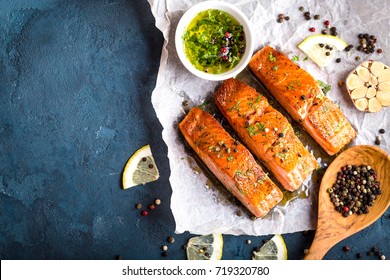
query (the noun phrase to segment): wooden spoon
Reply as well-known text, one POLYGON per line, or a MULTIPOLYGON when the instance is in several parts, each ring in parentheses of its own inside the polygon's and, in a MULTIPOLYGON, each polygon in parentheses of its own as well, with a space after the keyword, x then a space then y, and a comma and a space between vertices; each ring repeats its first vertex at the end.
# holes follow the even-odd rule
POLYGON ((312 244, 307 255, 303 258, 307 260, 320 260, 335 244, 348 237, 367 227, 376 221, 386 211, 390 204, 390 156, 384 151, 374 146, 364 145, 349 148, 340 154, 331 164, 326 171, 321 182, 319 194, 318 219, 316 233, 312 244), (373 206, 369 207, 369 213, 360 215, 356 214, 351 215, 345 218, 342 214, 336 211, 334 206, 330 199, 327 189, 331 187, 336 180, 337 174, 343 166, 348 165, 369 165, 376 171, 382 194, 377 197, 373 206))

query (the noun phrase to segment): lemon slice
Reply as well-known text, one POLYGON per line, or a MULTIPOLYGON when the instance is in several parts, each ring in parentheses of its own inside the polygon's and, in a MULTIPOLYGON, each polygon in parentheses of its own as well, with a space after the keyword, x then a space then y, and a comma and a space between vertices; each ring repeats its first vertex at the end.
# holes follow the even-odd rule
POLYGON ((190 238, 187 244, 186 252, 188 260, 219 260, 222 258, 223 246, 223 239, 222 234, 210 234, 208 235, 203 235, 190 238))
POLYGON ((159 172, 156 165, 149 145, 146 145, 136 151, 129 159, 125 166, 122 178, 123 188, 125 189, 157 180, 159 177, 159 172))
POLYGON ((330 64, 334 59, 336 51, 340 51, 345 49, 348 45, 347 43, 338 37, 329 35, 316 34, 318 35, 312 35, 308 37, 297 46, 312 60, 322 69, 330 64))
POLYGON ((253 252, 252 260, 287 260, 287 250, 286 245, 282 236, 280 235, 274 235, 271 239, 264 244, 259 250, 253 252))

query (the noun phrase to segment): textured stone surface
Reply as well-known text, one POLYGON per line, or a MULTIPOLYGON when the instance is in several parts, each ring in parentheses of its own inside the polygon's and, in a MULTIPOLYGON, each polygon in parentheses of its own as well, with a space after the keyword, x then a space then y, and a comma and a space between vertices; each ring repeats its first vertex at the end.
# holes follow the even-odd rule
MULTIPOLYGON (((169 171, 166 146, 161 138, 161 128, 150 102, 151 93, 155 85, 163 39, 161 33, 157 30, 147 1, 119 0, 74 1, 34 0, 15 1, 0 0, 0 259, 112 259, 119 255, 126 259, 161 259, 161 247, 169 236, 175 236, 176 242, 170 246, 167 259, 185 259, 183 248, 190 234, 175 235, 173 218, 169 207, 171 191, 169 184, 169 171), (151 145, 161 176, 158 181, 128 190, 121 190, 121 174, 128 157, 138 148, 147 143, 151 145), (141 216, 134 204, 141 202, 145 208, 158 197, 163 202, 145 218, 141 216)), ((332 259, 354 259, 354 253, 364 252, 376 244, 390 257, 389 238, 390 219, 388 211, 383 218, 369 228, 336 246, 325 258, 332 259), (347 242, 352 251, 345 255, 341 249, 347 242)), ((252 249, 262 244, 262 240, 270 237, 225 236, 224 259, 250 259, 252 249), (245 243, 246 238, 252 240, 251 246, 245 243)), ((312 234, 285 234, 290 259, 300 259, 313 238, 312 234)))

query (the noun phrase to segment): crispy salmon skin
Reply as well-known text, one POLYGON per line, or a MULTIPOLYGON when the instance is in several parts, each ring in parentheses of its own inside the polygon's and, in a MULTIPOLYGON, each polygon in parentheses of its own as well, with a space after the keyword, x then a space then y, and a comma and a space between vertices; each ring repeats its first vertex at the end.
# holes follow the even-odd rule
POLYGON ((270 92, 295 120, 300 123, 303 127, 323 149, 326 152, 330 155, 334 155, 349 143, 356 137, 356 132, 347 120, 345 116, 338 107, 325 96, 323 94, 317 82, 309 73, 293 62, 285 55, 269 46, 268 45, 254 54, 249 64, 250 68, 270 92))
POLYGON ((186 141, 204 163, 210 170, 232 194, 236 196, 247 209, 256 217, 262 217, 266 214, 282 200, 283 195, 279 188, 275 185, 254 158, 247 148, 230 136, 213 116, 197 107, 191 109, 179 125, 179 127, 186 141))
POLYGON ((263 95, 258 93, 254 88, 241 81, 232 78, 223 82, 214 95, 215 102, 219 109, 242 140, 253 154, 267 167, 286 190, 293 191, 298 189, 303 182, 318 165, 313 155, 309 153, 295 134, 293 128, 285 117, 271 106, 263 95))

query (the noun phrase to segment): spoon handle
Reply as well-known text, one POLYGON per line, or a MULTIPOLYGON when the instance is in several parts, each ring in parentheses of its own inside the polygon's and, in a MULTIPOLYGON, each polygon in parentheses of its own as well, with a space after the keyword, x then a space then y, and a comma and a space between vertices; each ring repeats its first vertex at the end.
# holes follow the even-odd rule
POLYGON ((320 234, 320 235, 316 234, 314 238, 313 242, 307 254, 305 255, 304 260, 321 260, 328 251, 334 246, 335 242, 329 238, 325 237, 320 234))

